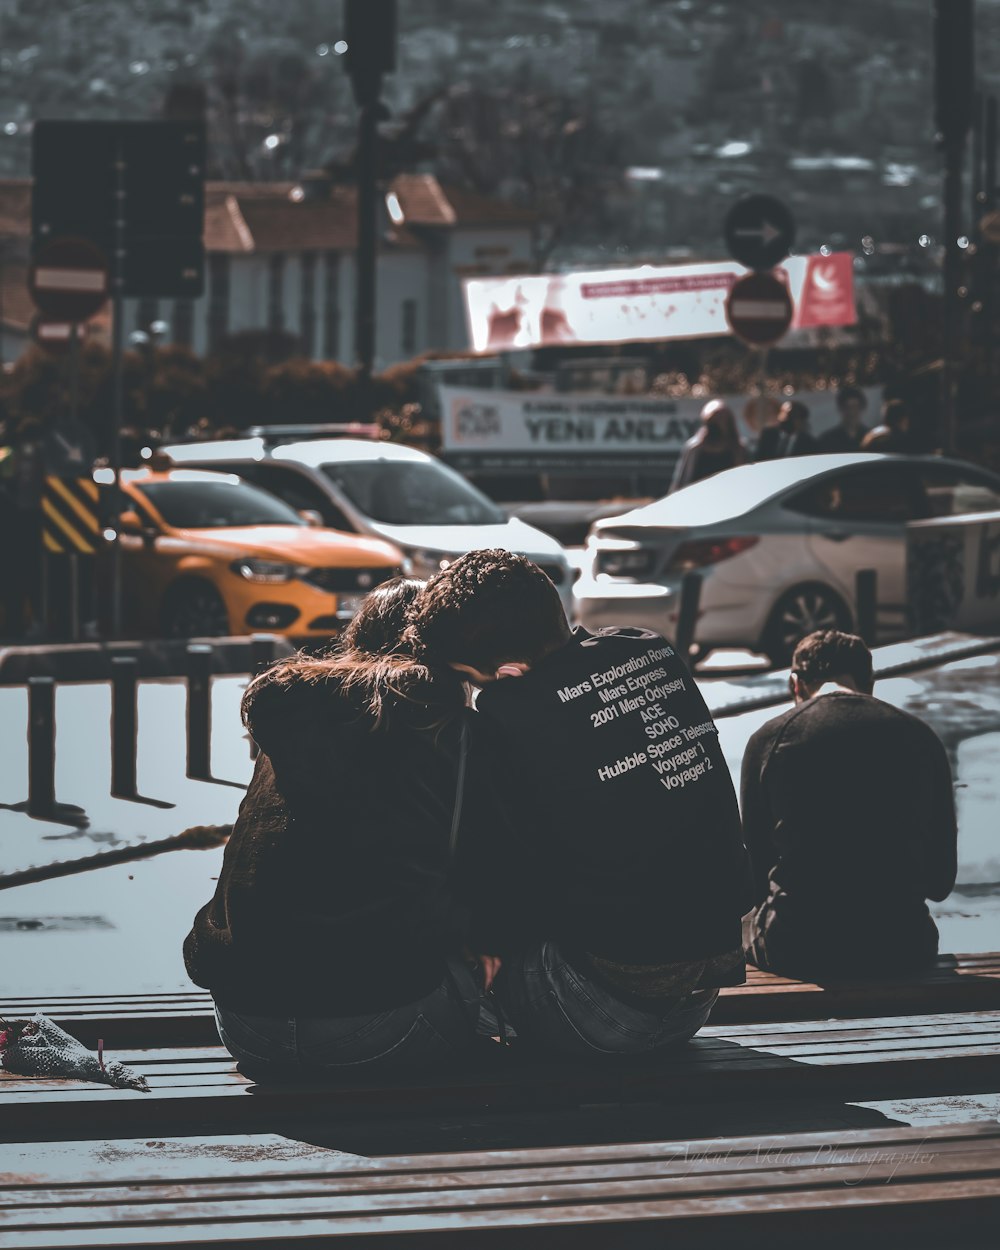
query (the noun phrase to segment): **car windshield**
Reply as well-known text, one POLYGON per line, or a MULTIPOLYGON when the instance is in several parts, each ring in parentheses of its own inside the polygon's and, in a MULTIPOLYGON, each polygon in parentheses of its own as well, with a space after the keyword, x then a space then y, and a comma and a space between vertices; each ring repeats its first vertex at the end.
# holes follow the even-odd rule
POLYGON ((361 513, 374 521, 389 525, 466 525, 503 523, 505 517, 496 506, 455 471, 436 461, 408 461, 373 460, 324 464, 323 471, 361 513))
POLYGON ((291 525, 302 526, 307 523, 292 508, 265 492, 245 483, 226 482, 162 480, 153 482, 135 483, 135 487, 152 503, 170 527, 186 529, 205 529, 273 525, 291 525))

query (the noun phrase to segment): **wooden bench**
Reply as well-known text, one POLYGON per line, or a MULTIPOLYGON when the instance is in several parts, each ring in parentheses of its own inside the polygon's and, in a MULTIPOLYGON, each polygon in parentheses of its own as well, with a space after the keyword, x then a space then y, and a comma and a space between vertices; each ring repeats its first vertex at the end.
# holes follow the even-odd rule
MULTIPOLYGON (((712 1017, 712 1024, 748 1023, 772 1020, 797 1020, 965 1011, 1000 1010, 1000 953, 942 955, 930 969, 917 975, 818 984, 780 977, 748 967, 746 986, 724 988, 712 1017)), ((193 988, 188 992, 146 995, 103 996, 99 995, 9 999, 0 1001, 0 1017, 19 1018, 41 1011, 93 1049, 101 1037, 107 1047, 200 1046, 218 1043, 210 996, 193 988)))
POLYGON ((488 1054, 441 1071, 416 1074, 363 1073, 330 1085, 309 1081, 283 1086, 258 1086, 238 1072, 228 1054, 220 1046, 108 1051, 147 1076, 152 1094, 115 1090, 101 1085, 0 1073, 0 1134, 9 1140, 46 1135, 53 1139, 90 1135, 92 1123, 100 1122, 103 1135, 127 1136, 132 1132, 274 1129, 277 1124, 334 1121, 338 1114, 505 1107, 574 1105, 645 1101, 681 1102, 815 1096, 855 1099, 991 1090, 1000 1087, 1000 1012, 709 1027, 668 1056, 583 1064, 529 1059, 521 1052, 489 1048, 488 1054))
POLYGON ((917 1129, 895 1126, 859 1131, 466 1153, 365 1158, 276 1140, 159 1140, 0 1147, 0 1243, 8 1250, 53 1250, 57 1247, 183 1247, 194 1250, 223 1245, 278 1247, 299 1243, 369 1246, 391 1240, 401 1246, 535 1245, 564 1247, 801 1245, 842 1247, 852 1235, 866 1246, 877 1237, 905 1237, 908 1247, 952 1245, 994 1250, 1000 1218, 1000 1125, 966 1124, 917 1129))

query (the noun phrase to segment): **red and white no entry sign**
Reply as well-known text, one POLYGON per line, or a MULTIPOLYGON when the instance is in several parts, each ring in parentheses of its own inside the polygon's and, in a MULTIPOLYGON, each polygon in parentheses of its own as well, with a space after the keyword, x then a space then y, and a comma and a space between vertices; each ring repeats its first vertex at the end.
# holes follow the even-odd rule
POLYGON ((95 244, 83 239, 65 238, 52 241, 39 251, 29 271, 28 285, 33 301, 45 319, 53 322, 80 323, 95 315, 105 305, 109 292, 109 273, 106 255, 95 244))
POLYGON ((751 273, 737 280, 731 288, 726 300, 725 310, 728 323, 735 334, 748 344, 755 346, 766 346, 777 342, 789 328, 793 315, 793 303, 786 284, 772 273, 751 273))

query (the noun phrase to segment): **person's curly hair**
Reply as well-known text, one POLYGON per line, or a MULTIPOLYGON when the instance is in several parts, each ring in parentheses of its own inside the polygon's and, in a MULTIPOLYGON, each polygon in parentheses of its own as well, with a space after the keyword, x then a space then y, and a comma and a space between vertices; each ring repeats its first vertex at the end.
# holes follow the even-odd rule
POLYGON ((791 671, 811 690, 817 689, 827 681, 840 677, 850 677, 861 692, 869 693, 873 685, 873 668, 871 651, 859 636, 836 630, 820 630, 807 635, 796 645, 791 664, 791 671))
POLYGON ((432 577, 410 610, 410 622, 403 639, 415 656, 430 664, 464 663, 486 673, 507 661, 535 662, 567 640, 569 628, 559 594, 549 577, 529 559, 502 549, 484 549, 468 553, 432 577))
POLYGON ((260 706, 273 706, 290 694, 300 698, 304 690, 326 691, 330 697, 349 697, 368 710, 371 728, 383 728, 402 711, 411 723, 420 719, 421 709, 428 724, 440 724, 465 706, 461 685, 448 670, 432 670, 415 659, 402 641, 408 610, 422 591, 423 583, 415 579, 395 578, 370 591, 336 645, 324 654, 312 655, 302 651, 274 663, 248 684, 241 703, 242 722, 253 732, 253 719, 260 706))

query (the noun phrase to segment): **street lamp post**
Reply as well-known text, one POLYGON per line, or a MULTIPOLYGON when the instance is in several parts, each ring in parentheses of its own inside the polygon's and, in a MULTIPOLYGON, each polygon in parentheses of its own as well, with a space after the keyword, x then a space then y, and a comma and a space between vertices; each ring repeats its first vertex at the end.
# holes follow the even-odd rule
POLYGON ((383 74, 395 69, 396 0, 345 0, 346 61, 359 111, 356 165, 357 191, 357 234, 355 332, 355 354, 364 416, 370 416, 371 380, 375 357, 376 325, 377 202, 377 124, 382 107, 379 101, 383 74))
POLYGON ((948 451, 955 452, 958 432, 957 387, 957 352, 961 306, 960 288, 962 256, 958 241, 961 235, 962 173, 965 148, 972 120, 974 67, 974 23, 973 0, 935 0, 934 20, 935 70, 935 122, 944 154, 945 165, 943 203, 944 210, 943 325, 943 394, 945 441, 948 451))

